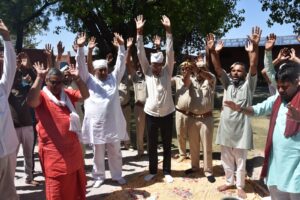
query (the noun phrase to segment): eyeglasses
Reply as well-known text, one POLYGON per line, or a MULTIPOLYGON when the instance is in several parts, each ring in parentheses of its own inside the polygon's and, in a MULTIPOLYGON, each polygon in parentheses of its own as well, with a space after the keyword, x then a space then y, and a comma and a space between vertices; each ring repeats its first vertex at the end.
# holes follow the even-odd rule
POLYGON ((48 80, 51 84, 52 85, 57 85, 62 84, 62 81, 58 81, 48 80))

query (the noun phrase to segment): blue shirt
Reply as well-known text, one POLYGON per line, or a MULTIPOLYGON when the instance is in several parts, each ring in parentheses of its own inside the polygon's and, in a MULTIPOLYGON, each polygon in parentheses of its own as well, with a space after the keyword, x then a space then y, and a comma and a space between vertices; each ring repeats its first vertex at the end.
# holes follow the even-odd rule
MULTIPOLYGON (((292 193, 300 193, 300 134, 287 138, 284 135, 285 130, 286 126, 286 122, 287 114, 288 110, 286 106, 286 103, 282 102, 279 109, 274 129, 273 135, 271 152, 269 160, 269 165, 267 177, 267 186, 276 186, 281 191, 292 193)), ((270 97, 266 100, 252 107, 256 116, 266 115, 271 113, 273 105, 279 93, 270 97)))

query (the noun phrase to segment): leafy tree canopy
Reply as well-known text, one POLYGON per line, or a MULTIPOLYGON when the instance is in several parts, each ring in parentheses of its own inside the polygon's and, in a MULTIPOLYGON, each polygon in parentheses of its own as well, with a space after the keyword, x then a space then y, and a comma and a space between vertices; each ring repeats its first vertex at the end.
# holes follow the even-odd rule
POLYGON ((269 18, 267 22, 269 26, 271 26, 275 23, 284 24, 289 24, 289 23, 293 24, 294 32, 300 34, 300 1, 298 0, 269 0, 259 0, 262 4, 262 11, 270 11, 270 13, 269 18))
MULTIPOLYGON (((244 19, 242 15, 245 10, 235 10, 237 0, 212 0, 208 1, 202 0, 105 0, 101 1, 97 0, 60 0, 56 9, 54 15, 65 17, 68 29, 74 32, 83 31, 87 31, 89 35, 96 37, 100 51, 99 54, 103 56, 114 49, 111 43, 113 36, 113 32, 119 32, 124 38, 131 37, 135 37, 136 33, 134 18, 139 14, 143 14, 146 21, 144 32, 145 40, 150 41, 152 37, 157 34, 163 37, 165 33, 160 21, 162 15, 166 15, 170 18, 172 26, 172 31, 174 35, 174 46, 176 53, 180 52, 188 46, 193 50, 199 49, 203 43, 202 39, 207 33, 212 32, 218 36, 222 36, 230 29, 234 27, 239 27, 244 19)), ((64 27, 57 27, 59 29, 64 27)))
POLYGON ((16 50, 21 51, 23 44, 27 45, 34 48, 35 43, 33 37, 39 33, 43 30, 47 30, 48 24, 50 20, 50 11, 49 7, 58 2, 54 0, 4 0, 0 2, 0 17, 6 24, 10 29, 12 36, 16 38, 16 50))

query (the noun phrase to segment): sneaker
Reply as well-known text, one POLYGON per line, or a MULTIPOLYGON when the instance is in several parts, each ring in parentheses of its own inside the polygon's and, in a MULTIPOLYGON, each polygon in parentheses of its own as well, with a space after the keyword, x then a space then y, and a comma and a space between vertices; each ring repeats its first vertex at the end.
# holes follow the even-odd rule
POLYGON ((165 176, 164 174, 165 180, 167 183, 172 183, 174 180, 172 176, 168 174, 166 174, 165 176))
POLYGON ((146 180, 147 182, 152 180, 156 175, 157 174, 149 174, 145 176, 144 178, 145 182, 146 180))
POLYGON ((38 186, 40 183, 38 181, 32 180, 26 180, 25 183, 29 185, 36 186, 38 186))
POLYGON ((93 185, 93 188, 98 188, 103 184, 104 180, 96 180, 93 185))

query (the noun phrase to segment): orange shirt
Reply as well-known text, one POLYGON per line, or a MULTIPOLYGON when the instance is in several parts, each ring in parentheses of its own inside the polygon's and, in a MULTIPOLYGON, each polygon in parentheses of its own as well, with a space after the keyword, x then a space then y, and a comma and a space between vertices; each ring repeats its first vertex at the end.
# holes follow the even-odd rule
MULTIPOLYGON (((70 122, 69 117, 70 113, 69 109, 65 106, 59 106, 52 102, 46 94, 41 90, 40 95, 41 104, 35 109, 38 122, 37 126, 36 126, 38 134, 39 142, 39 154, 41 163, 45 177, 54 177, 62 175, 70 174, 83 167, 83 161, 81 147, 76 133, 69 131, 70 122)), ((73 104, 81 98, 80 92, 78 90, 64 89, 73 104)))

